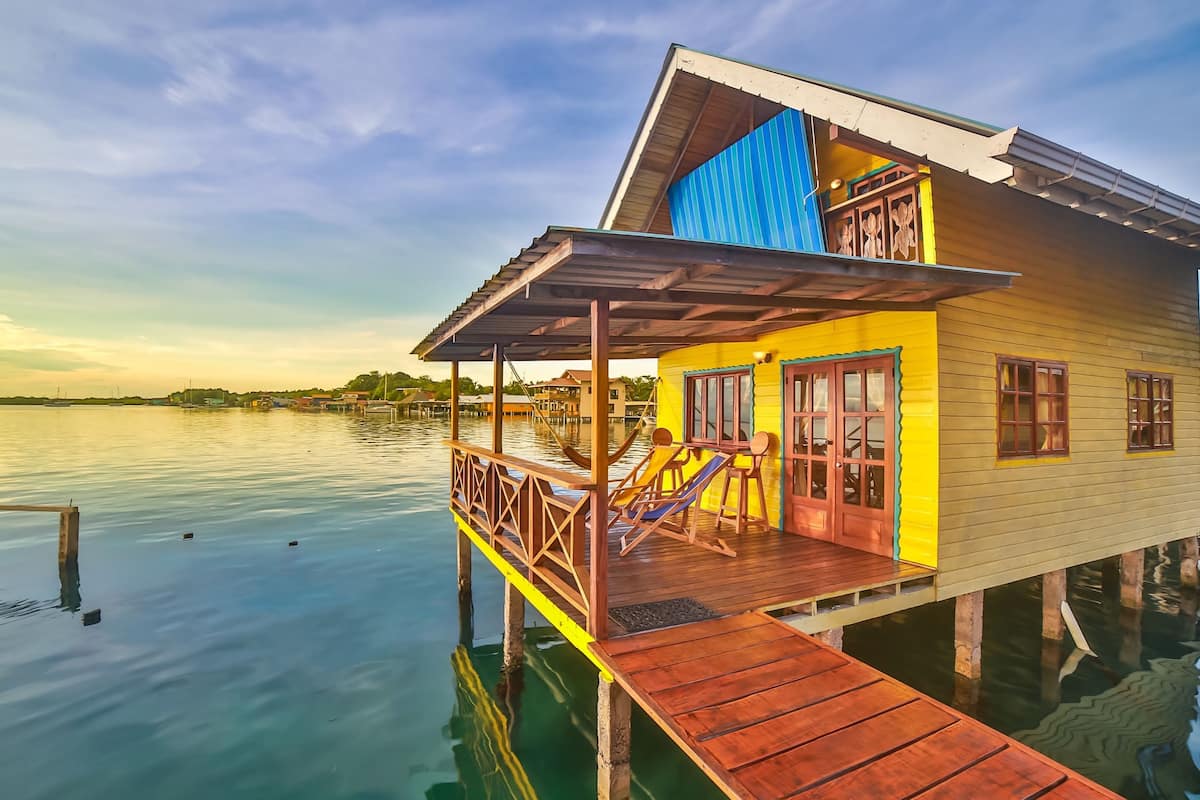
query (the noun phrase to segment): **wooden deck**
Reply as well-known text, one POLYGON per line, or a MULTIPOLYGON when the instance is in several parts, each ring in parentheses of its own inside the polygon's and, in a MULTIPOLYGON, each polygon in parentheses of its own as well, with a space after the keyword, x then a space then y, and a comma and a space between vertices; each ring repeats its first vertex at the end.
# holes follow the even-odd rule
MULTIPOLYGON (((923 591, 917 602, 932 601, 932 583, 937 571, 862 551, 758 526, 739 536, 734 534, 731 523, 726 522, 719 534, 738 551, 737 557, 730 557, 660 536, 646 540, 627 556, 619 556, 619 529, 609 535, 609 609, 679 598, 693 598, 722 616, 754 610, 788 610, 800 617, 813 617, 830 608, 861 610, 854 619, 834 620, 831 625, 847 624, 912 606, 901 594, 923 591)), ((535 580, 535 584, 570 617, 583 624, 582 616, 546 584, 535 580)), ((701 510, 701 535, 716 536, 714 513, 701 510)), ((610 616, 610 636, 625 633, 619 623, 610 616)), ((520 562, 507 552, 504 556, 517 568, 520 562)))
POLYGON ((931 800, 971 797, 995 799, 1098 800, 1118 796, 1026 747, 758 611, 593 643, 592 650, 634 699, 730 798, 915 798, 931 800))

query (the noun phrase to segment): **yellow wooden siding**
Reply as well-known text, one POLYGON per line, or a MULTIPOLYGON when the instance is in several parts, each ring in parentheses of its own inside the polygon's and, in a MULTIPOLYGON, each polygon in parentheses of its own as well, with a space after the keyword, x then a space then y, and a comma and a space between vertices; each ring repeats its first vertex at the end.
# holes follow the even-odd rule
POLYGON ((937 315, 940 380, 941 515, 939 529, 939 597, 947 597, 1200 532, 1200 399, 1200 322, 1197 318, 1197 253, 1000 186, 990 186, 952 172, 937 169, 937 252, 941 263, 1021 271, 1012 289, 940 303, 937 315), (1069 364, 1070 455, 1066 458, 1001 460, 996 457, 996 355, 1057 359, 1069 364), (1172 453, 1130 454, 1126 451, 1125 370, 1160 371, 1174 376, 1175 449, 1172 453))
MULTIPOLYGON (((900 526, 900 558, 928 566, 937 566, 938 482, 938 409, 936 320, 933 312, 885 312, 836 320, 764 335, 755 342, 700 345, 668 353, 659 359, 660 388, 658 424, 671 430, 678 441, 683 439, 684 408, 683 393, 684 372, 753 365, 755 351, 771 351, 773 361, 753 368, 754 390, 753 420, 756 430, 772 432, 776 440, 764 471, 768 515, 775 527, 781 523, 780 460, 782 412, 781 361, 900 348, 900 526)), ((713 509, 722 484, 718 479, 706 496, 705 505, 713 509)))

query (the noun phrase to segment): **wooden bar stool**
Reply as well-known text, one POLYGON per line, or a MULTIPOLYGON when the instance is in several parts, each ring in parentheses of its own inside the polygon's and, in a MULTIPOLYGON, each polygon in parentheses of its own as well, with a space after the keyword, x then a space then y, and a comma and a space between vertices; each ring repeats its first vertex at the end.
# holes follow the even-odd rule
MULTIPOLYGON (((672 459, 661 471, 657 479, 657 492, 659 497, 667 492, 666 478, 670 478, 671 482, 670 491, 675 491, 684 484, 685 480, 682 467, 691 459, 691 450, 685 447, 676 458, 672 459)), ((656 428, 651 435, 652 443, 658 447, 670 447, 673 443, 673 436, 669 430, 662 428, 656 428)))
POLYGON ((771 443, 770 433, 760 431, 753 436, 750 445, 750 463, 746 465, 736 465, 736 459, 731 461, 726 470, 716 525, 716 529, 720 531, 721 521, 729 519, 735 520, 735 531, 738 535, 743 533, 748 523, 758 522, 767 525, 765 493, 762 481, 761 470, 771 443), (748 509, 748 501, 752 482, 757 485, 757 494, 760 505, 761 515, 751 516, 748 509), (730 484, 735 479, 738 484, 736 505, 729 505, 727 498, 730 484))

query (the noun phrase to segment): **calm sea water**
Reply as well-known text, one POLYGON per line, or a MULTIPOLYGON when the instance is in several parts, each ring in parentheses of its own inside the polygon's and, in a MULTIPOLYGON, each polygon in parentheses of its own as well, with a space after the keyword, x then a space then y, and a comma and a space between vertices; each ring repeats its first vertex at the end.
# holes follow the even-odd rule
MULTIPOLYGON (((520 676, 500 675, 500 579, 476 559, 473 626, 464 633, 455 587, 453 527, 445 508, 448 474, 444 422, 232 410, 187 412, 169 408, 0 408, 0 503, 77 503, 82 510, 79 576, 60 575, 56 562, 57 519, 52 515, 0 513, 0 798, 570 798, 594 796, 595 671, 530 610, 526 664, 520 676), (82 611, 101 608, 102 622, 84 627, 82 611)), ((984 720, 1134 798, 1186 798, 1200 789, 1192 757, 1197 693, 1196 599, 1178 590, 1175 553, 1170 549, 1147 556, 1147 606, 1141 614, 1123 615, 1099 564, 1071 571, 1071 601, 1099 658, 1088 658, 1059 680, 1066 652, 1042 653, 1038 582, 1020 582, 987 593, 983 683, 979 698, 957 698, 984 720)), ((948 702, 954 701, 951 602, 846 629, 847 651, 948 702)), ((715 798, 721 796, 662 733, 638 713, 634 723, 635 793, 642 798, 715 798)), ((554 461, 554 441, 525 422, 510 422, 505 443, 510 452, 554 461)), ((467 419, 463 437, 486 443, 486 421, 467 419)))

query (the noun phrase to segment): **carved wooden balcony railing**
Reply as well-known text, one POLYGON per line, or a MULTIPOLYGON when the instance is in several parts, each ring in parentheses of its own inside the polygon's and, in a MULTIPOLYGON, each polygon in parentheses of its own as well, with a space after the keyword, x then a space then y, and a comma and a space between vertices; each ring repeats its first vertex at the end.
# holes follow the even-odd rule
POLYGON ((506 455, 457 441, 449 441, 452 454, 451 507, 496 549, 509 555, 524 567, 529 580, 543 582, 586 617, 589 609, 587 551, 587 521, 594 485, 585 478, 524 459, 506 455))
POLYGON ((853 256, 917 262, 923 260, 921 216, 918 183, 927 176, 897 168, 879 177, 877 186, 863 185, 860 193, 848 200, 830 207, 824 213, 828 248, 830 252, 853 256))

